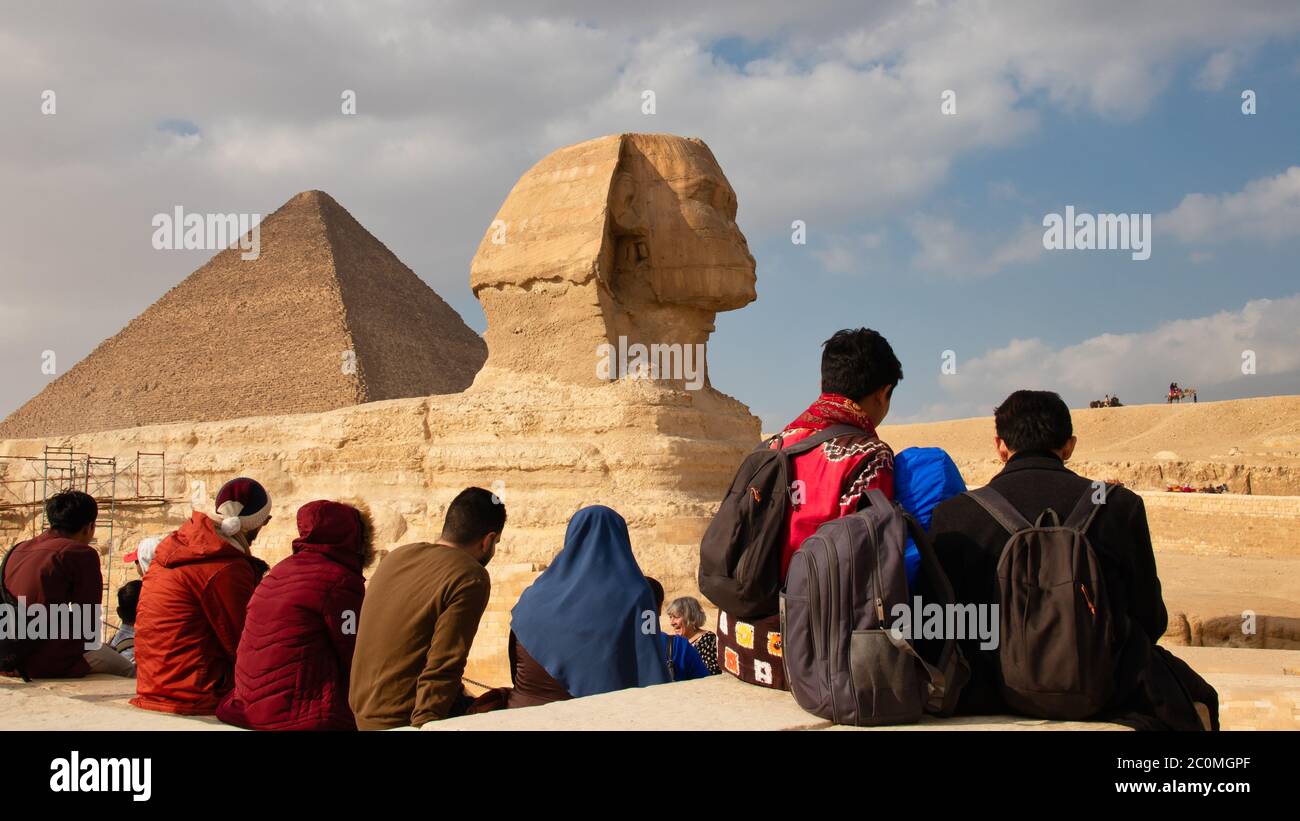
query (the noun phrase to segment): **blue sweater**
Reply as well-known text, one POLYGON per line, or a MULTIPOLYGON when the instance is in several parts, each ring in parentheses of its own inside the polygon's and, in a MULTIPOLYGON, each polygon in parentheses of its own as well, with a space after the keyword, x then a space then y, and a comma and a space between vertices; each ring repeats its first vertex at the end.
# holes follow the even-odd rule
POLYGON ((677 635, 669 635, 661 633, 661 635, 671 643, 672 673, 674 682, 709 677, 709 672, 698 652, 688 639, 677 635))

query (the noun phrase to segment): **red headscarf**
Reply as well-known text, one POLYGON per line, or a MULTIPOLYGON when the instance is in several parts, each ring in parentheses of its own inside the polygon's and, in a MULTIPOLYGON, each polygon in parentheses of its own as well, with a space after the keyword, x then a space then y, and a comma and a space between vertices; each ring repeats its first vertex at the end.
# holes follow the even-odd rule
POLYGON ((856 402, 844 396, 829 392, 824 392, 801 414, 786 428, 785 433, 797 430, 819 431, 836 424, 842 424, 854 426, 874 435, 875 429, 870 419, 856 402))

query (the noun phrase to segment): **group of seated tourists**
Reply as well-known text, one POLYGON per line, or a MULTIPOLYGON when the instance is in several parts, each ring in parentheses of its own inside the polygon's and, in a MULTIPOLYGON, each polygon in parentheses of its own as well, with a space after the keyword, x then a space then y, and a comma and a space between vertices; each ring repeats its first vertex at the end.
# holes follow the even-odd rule
MULTIPOLYGON (((639 568, 624 517, 601 504, 581 508, 569 521, 561 549, 513 607, 507 645, 511 686, 468 692, 463 673, 492 589, 488 569, 507 523, 504 500, 480 487, 465 488, 448 503, 439 539, 396 547, 364 578, 376 554, 370 516, 363 502, 316 500, 298 509, 293 554, 269 568, 250 549, 271 517, 271 498, 261 483, 241 476, 221 487, 213 513, 199 511, 166 538, 143 541, 130 556, 142 577, 116 592, 121 626, 110 645, 87 649, 81 641, 59 638, 28 642, 7 674, 71 678, 97 671, 135 677, 138 708, 187 715, 213 715, 230 724, 258 730, 366 730, 416 726, 457 716, 532 706, 725 673, 749 684, 786 690, 779 612, 741 619, 719 609, 711 632, 704 604, 688 595, 665 602, 664 587, 639 568)), ((957 465, 941 448, 908 448, 896 454, 877 434, 904 374, 895 353, 881 334, 862 328, 837 332, 822 346, 821 393, 770 445, 785 448, 834 425, 843 432, 790 459, 791 481, 801 483, 802 497, 786 517, 779 565, 782 581, 800 545, 825 522, 856 512, 868 491, 879 490, 924 526, 959 604, 997 602, 997 565, 1009 534, 992 513, 969 496, 957 465)), ((1142 498, 1117 486, 1089 529, 1113 607, 1122 614, 1114 694, 1105 716, 1142 728, 1217 727, 1217 695, 1190 668, 1155 644, 1166 631, 1167 617, 1142 498), (1173 707, 1178 693, 1190 693, 1196 711, 1173 707)), ((1049 391, 1018 390, 996 407, 991 447, 1004 467, 988 483, 1030 522, 1047 509, 1069 510, 1093 482, 1067 468, 1077 442, 1066 403, 1049 391)), ((30 603, 99 605, 102 579, 94 538, 95 499, 66 490, 47 502, 48 531, 13 548, 3 571, 5 589, 30 603)), ((972 674, 956 711, 969 714, 1007 713, 1000 696, 997 653, 973 638, 960 644, 972 674)), ((914 582, 920 555, 909 540, 905 560, 909 583, 914 582)))

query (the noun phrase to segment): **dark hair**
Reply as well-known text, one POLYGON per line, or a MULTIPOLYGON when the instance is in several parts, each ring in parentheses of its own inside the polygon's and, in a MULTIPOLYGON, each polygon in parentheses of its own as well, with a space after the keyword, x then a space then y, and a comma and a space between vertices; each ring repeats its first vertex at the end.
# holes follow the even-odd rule
POLYGON ((139 598, 142 587, 142 581, 138 579, 130 581, 118 588, 117 593, 117 614, 124 624, 135 625, 139 598))
POLYGON ((661 610, 665 596, 665 591, 662 585, 656 578, 646 576, 646 580, 650 587, 655 603, 656 611, 661 610))
POLYGON ((825 393, 835 393, 857 401, 886 386, 895 386, 904 378, 901 365, 888 341, 876 331, 865 328, 840 330, 824 342, 821 366, 821 390, 825 393))
POLYGON ((1049 391, 1019 390, 1011 394, 994 411, 997 436, 1005 442, 1012 452, 1058 450, 1064 446, 1073 434, 1071 415, 1068 407, 1057 393, 1049 391))
POLYGON ((270 570, 269 564, 264 560, 255 556, 250 555, 247 557, 253 570, 255 578, 255 586, 260 584, 265 576, 270 570))
POLYGON ((51 528, 64 534, 72 534, 77 533, 90 524, 96 521, 98 514, 98 507, 93 497, 84 492, 73 490, 63 490, 48 499, 45 504, 46 518, 51 528))
POLYGON ((490 491, 476 487, 470 487, 460 492, 449 506, 444 520, 441 539, 456 545, 465 545, 477 542, 491 532, 502 532, 506 519, 505 504, 490 491))

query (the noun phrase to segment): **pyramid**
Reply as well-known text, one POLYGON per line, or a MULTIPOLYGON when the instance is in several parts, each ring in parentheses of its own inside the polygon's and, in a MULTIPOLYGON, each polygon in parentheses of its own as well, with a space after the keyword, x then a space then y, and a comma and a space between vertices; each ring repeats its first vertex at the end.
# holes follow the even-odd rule
POLYGON ((297 195, 261 222, 259 258, 245 261, 238 246, 220 252, 0 424, 0 439, 51 436, 181 421, 210 421, 254 416, 315 412, 372 401, 464 391, 486 359, 486 344, 456 312, 328 194, 310 190, 297 195))

